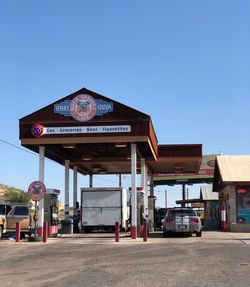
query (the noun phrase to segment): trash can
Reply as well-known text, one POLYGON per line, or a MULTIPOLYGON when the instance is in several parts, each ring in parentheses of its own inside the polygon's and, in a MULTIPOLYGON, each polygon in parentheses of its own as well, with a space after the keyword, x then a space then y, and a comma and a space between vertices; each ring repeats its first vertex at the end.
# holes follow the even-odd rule
POLYGON ((62 234, 73 234, 73 220, 72 218, 68 218, 68 219, 61 220, 62 230, 62 234))
POLYGON ((78 216, 73 216, 73 233, 79 233, 79 222, 80 220, 78 216))

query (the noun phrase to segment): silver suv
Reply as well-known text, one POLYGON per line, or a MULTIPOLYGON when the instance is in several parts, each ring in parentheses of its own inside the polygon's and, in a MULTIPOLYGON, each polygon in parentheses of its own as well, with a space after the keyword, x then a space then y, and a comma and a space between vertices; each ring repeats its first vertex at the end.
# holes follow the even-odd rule
POLYGON ((166 215, 164 219, 163 220, 163 237, 166 237, 172 233, 190 234, 195 233, 197 237, 201 237, 202 235, 202 227, 200 218, 197 215, 195 211, 191 208, 185 207, 182 208, 172 208, 168 210, 166 215))

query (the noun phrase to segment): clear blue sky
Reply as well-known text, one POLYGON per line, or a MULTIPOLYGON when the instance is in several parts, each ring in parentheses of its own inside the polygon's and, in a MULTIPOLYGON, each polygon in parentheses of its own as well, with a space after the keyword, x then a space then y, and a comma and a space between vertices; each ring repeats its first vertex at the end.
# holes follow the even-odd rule
MULTIPOLYGON (((160 144, 183 143, 203 143, 203 154, 217 153, 230 154, 250 154, 250 12, 250 0, 217 0, 201 1, 181 0, 177 1, 163 0, 151 1, 83 0, 79 1, 47 0, 39 1, 13 0, 0 2, 0 95, 1 99, 0 112, 0 138, 20 147, 18 120, 22 117, 55 101, 81 88, 85 87, 151 115, 158 139, 160 144)), ((27 190, 29 183, 38 178, 38 157, 17 149, 0 141, 0 183, 11 185, 27 190)), ((64 178, 64 168, 47 160, 46 167, 45 184, 49 187, 56 187, 63 190, 64 178)), ((114 179, 101 177, 100 184, 115 185, 114 179)), ((79 186, 87 185, 87 178, 79 177, 79 186)), ((160 201, 165 186, 157 189, 160 201)), ((174 194, 170 193, 170 202, 174 201, 174 194)))

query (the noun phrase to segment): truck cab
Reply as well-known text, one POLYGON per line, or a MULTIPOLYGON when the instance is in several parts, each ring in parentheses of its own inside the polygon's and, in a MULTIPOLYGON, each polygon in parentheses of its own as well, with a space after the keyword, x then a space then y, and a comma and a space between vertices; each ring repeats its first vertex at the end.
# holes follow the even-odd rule
POLYGON ((29 208, 27 204, 15 203, 9 203, 3 202, 1 203, 0 204, 0 238, 2 237, 3 233, 10 232, 15 232, 16 228, 16 223, 20 221, 21 233, 28 233, 30 228, 30 217, 29 208))

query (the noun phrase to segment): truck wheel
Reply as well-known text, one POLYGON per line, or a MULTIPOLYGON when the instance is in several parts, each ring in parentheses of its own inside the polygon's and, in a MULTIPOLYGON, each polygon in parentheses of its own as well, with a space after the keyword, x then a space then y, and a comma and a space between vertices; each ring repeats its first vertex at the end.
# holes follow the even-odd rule
POLYGON ((202 235, 202 231, 201 230, 198 232, 196 232, 196 237, 201 237, 202 235))
POLYGON ((0 238, 2 238, 3 228, 4 227, 0 226, 0 238))
POLYGON ((26 233, 25 232, 21 232, 20 235, 20 239, 25 239, 26 237, 26 233))
POLYGON ((169 232, 167 232, 163 231, 163 237, 168 237, 169 236, 169 232))
POLYGON ((84 232, 86 233, 90 233, 91 232, 91 228, 87 227, 84 227, 84 232))

